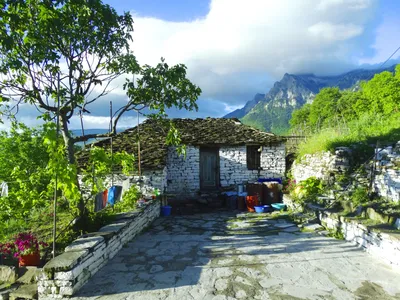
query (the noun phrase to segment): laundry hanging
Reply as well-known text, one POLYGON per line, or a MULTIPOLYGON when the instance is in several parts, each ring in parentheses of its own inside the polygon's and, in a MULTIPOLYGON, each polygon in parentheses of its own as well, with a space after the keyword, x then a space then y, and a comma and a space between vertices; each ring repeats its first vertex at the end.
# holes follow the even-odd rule
POLYGON ((108 191, 108 199, 107 203, 112 206, 118 201, 121 195, 122 190, 122 186, 112 186, 108 191))

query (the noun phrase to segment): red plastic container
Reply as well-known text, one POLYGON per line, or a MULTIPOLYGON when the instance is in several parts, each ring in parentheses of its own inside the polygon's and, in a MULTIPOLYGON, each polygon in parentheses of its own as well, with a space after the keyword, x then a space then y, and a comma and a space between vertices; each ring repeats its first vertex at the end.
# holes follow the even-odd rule
POLYGON ((39 266, 40 264, 40 254, 38 253, 33 253, 31 254, 25 255, 21 255, 19 259, 19 266, 39 266))
POLYGON ((246 198, 246 202, 247 210, 250 212, 255 212, 254 206, 258 205, 258 197, 256 196, 247 196, 246 198))

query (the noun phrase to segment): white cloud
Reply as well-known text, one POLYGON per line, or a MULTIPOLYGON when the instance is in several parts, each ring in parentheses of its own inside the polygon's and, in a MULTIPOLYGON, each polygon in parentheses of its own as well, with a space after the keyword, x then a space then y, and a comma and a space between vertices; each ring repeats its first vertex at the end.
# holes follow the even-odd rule
MULTIPOLYGON (((243 73, 257 72, 258 79, 272 77, 277 81, 286 72, 292 73, 313 72, 319 74, 335 74, 351 69, 355 64, 353 53, 359 51, 363 45, 353 40, 362 36, 367 25, 374 20, 377 4, 376 0, 326 0, 322 1, 308 0, 295 1, 289 0, 274 1, 256 0, 241 1, 237 0, 212 0, 208 15, 192 22, 169 22, 158 19, 134 16, 133 49, 140 63, 156 64, 163 55, 169 64, 184 63, 188 66, 189 77, 203 89, 203 97, 217 97, 222 93, 253 89, 251 93, 264 92, 268 89, 243 78, 243 73), (230 83, 225 81, 227 77, 231 79, 230 83)), ((238 102, 232 98, 232 103, 238 102)))

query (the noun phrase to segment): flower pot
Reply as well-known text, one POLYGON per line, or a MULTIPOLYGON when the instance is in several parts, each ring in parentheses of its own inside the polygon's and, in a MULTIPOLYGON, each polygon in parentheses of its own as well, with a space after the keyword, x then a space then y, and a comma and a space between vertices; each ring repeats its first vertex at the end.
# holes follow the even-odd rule
POLYGON ((171 212, 171 209, 172 207, 168 205, 164 206, 161 206, 161 215, 164 216, 170 216, 171 212))
POLYGON ((19 259, 19 266, 39 266, 40 264, 40 255, 37 251, 37 253, 34 253, 25 255, 21 255, 19 259))

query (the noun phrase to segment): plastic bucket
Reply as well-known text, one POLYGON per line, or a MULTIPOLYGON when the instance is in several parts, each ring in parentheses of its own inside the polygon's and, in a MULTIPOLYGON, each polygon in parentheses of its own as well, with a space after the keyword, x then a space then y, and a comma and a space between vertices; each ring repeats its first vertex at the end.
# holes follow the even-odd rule
POLYGON ((247 196, 246 199, 246 205, 249 212, 253 212, 255 211, 254 207, 258 204, 258 197, 256 196, 247 196))
POLYGON ((255 212, 258 213, 263 213, 264 211, 264 206, 254 206, 255 212))
POLYGON ((274 209, 275 210, 286 210, 286 205, 282 203, 272 203, 271 205, 274 209))
POLYGON ((171 208, 173 207, 169 206, 161 206, 161 215, 164 216, 170 216, 171 212, 171 208))
POLYGON ((271 209, 270 205, 264 205, 263 208, 263 212, 270 212, 271 210, 271 209))

